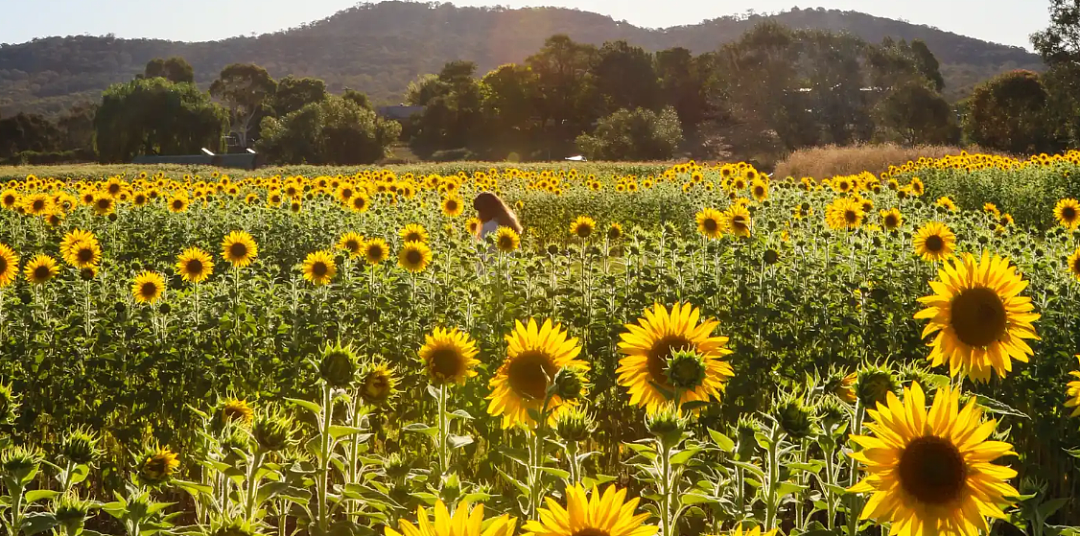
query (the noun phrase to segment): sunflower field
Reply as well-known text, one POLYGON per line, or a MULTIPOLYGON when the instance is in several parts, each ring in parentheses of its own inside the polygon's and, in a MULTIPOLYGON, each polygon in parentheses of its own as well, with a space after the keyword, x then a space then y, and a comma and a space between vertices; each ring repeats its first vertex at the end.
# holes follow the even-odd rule
POLYGON ((0 517, 6 534, 511 536, 872 535, 1077 534, 1080 506, 1075 501, 1080 405, 1080 181, 1080 152, 1020 159, 968 154, 904 163, 878 174, 816 178, 769 177, 745 163, 639 167, 551 166, 390 169, 284 169, 274 173, 229 175, 218 170, 168 168, 92 175, 22 176, 0 183, 0 517), (505 227, 481 241, 472 201, 479 192, 496 192, 517 214, 524 232, 505 227))

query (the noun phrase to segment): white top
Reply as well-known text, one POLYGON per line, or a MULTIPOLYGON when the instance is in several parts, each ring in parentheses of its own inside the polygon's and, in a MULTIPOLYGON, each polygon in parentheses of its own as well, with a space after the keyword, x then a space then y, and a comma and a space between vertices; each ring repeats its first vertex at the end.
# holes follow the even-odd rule
POLYGON ((480 236, 481 240, 485 239, 491 234, 497 232, 500 226, 497 219, 491 219, 484 223, 481 228, 480 236))

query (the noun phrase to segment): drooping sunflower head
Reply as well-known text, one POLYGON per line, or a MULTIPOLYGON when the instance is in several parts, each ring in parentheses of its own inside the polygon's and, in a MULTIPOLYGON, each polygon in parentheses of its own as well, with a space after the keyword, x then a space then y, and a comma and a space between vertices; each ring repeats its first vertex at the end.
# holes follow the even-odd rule
POLYGON ((621 239, 624 234, 623 227, 621 223, 617 222, 612 222, 608 229, 607 236, 608 240, 613 242, 621 239))
POLYGON ((900 211, 896 208, 892 208, 892 209, 880 211, 881 223, 884 228, 888 230, 893 230, 897 229, 903 224, 904 218, 900 211))
POLYGON ((197 284, 206 280, 212 273, 214 265, 210 254, 196 247, 192 247, 183 251, 177 260, 175 268, 177 273, 185 281, 197 284))
POLYGON ((564 506, 552 498, 546 498, 547 508, 539 508, 539 519, 528 521, 524 526, 525 536, 651 536, 657 532, 658 527, 645 524, 651 515, 647 512, 637 513, 639 498, 627 499, 627 490, 611 485, 601 493, 595 486, 588 492, 579 482, 566 488, 564 506))
POLYGON ((520 238, 518 234, 514 229, 507 227, 500 227, 495 237, 495 243, 498 250, 507 253, 517 250, 520 245, 520 238))
POLYGON ((477 375, 473 368, 480 363, 476 358, 479 352, 475 342, 468 334, 455 329, 447 330, 443 328, 435 328, 433 332, 425 337, 425 344, 419 351, 419 357, 424 364, 429 380, 436 385, 442 385, 453 383, 464 385, 467 379, 477 375))
POLYGON ((303 263, 302 269, 304 278, 310 282, 317 286, 328 284, 335 276, 337 272, 337 267, 333 255, 328 251, 318 251, 308 254, 303 263))
POLYGON ((804 404, 802 397, 789 394, 781 398, 776 404, 773 410, 773 417, 783 432, 793 439, 800 440, 809 436, 812 430, 812 410, 804 404))
POLYGON ((863 407, 869 408, 885 402, 889 393, 899 392, 900 387, 895 375, 891 369, 885 366, 871 365, 862 368, 856 373, 855 394, 858 400, 863 407))
POLYGON ((945 224, 938 222, 929 222, 920 228, 913 239, 915 252, 926 261, 943 261, 952 257, 956 248, 956 236, 945 224))
POLYGON ((157 486, 168 482, 179 466, 179 456, 167 447, 148 447, 139 458, 137 467, 139 480, 150 486, 157 486))
POLYGON ((751 215, 747 207, 737 203, 731 206, 725 213, 726 223, 726 228, 737 237, 744 238, 749 238, 752 232, 753 226, 751 215))
POLYGON ((400 251, 398 257, 398 266, 414 274, 422 272, 426 269, 432 260, 432 252, 425 242, 412 241, 414 242, 406 242, 400 251))
POLYGON ((24 275, 26 280, 33 285, 41 285, 47 282, 53 278, 58 274, 58 269, 56 260, 49 256, 44 254, 37 254, 31 261, 27 263, 24 269, 24 275))
POLYGON ((1028 285, 1006 258, 992 256, 985 250, 979 259, 968 253, 939 270, 939 281, 930 282, 935 294, 918 299, 927 308, 916 314, 915 318, 929 320, 921 335, 925 338, 936 333, 929 358, 934 367, 947 363, 953 376, 962 373, 976 380, 988 382, 992 371, 1002 378, 1012 370, 1012 359, 1026 363, 1033 352, 1025 340, 1038 338, 1032 323, 1039 318, 1029 297, 1019 295, 1028 285))
POLYGON ((262 408, 253 419, 251 429, 252 436, 258 446, 266 452, 277 452, 286 449, 292 442, 292 437, 295 425, 294 420, 279 406, 271 405, 262 408))
POLYGON ((345 388, 350 386, 355 379, 358 366, 358 359, 351 345, 343 345, 339 343, 333 345, 329 344, 323 349, 321 358, 317 365, 321 379, 331 387, 338 388, 345 388))
POLYGON ((386 259, 389 253, 389 248, 386 242, 380 238, 375 238, 364 241, 363 253, 365 260, 372 265, 378 265, 386 259))
POLYGON ((987 213, 991 215, 996 219, 1000 218, 1001 213, 997 206, 993 203, 988 202, 983 205, 983 210, 987 213))
POLYGON ((619 384, 627 388, 631 396, 630 403, 644 407, 652 414, 674 396, 678 386, 672 384, 671 375, 685 375, 683 369, 689 370, 689 361, 676 369, 671 368, 673 355, 680 350, 692 351, 704 366, 704 375, 693 389, 680 388, 679 407, 691 401, 704 402, 719 398, 727 379, 733 375, 733 369, 723 358, 732 352, 726 348, 728 338, 712 335, 719 322, 713 319, 701 320, 699 309, 689 304, 676 303, 670 310, 660 303, 645 311, 636 324, 626 324, 626 331, 620 337, 619 350, 624 355, 617 370, 619 384))
POLYGON ((524 424, 531 427, 537 424, 528 410, 541 411, 545 398, 550 398, 547 406, 552 424, 561 412, 575 404, 548 391, 556 376, 563 367, 585 372, 591 367, 585 361, 577 359, 581 351, 578 339, 568 337, 568 333, 559 325, 547 320, 540 325, 531 318, 526 325, 517 320, 514 330, 505 338, 508 344, 507 357, 490 382, 491 391, 488 413, 494 416, 501 416, 503 429, 519 424, 524 424))
MULTIPOLYGON (((1067 258, 1067 266, 1073 277, 1080 281, 1080 247, 1074 253, 1067 258)), ((2 276, 0 276, 0 286, 2 286, 2 276)))
POLYGON ((587 238, 592 234, 596 227, 596 221, 590 217, 582 215, 576 218, 570 225, 570 234, 578 238, 583 239, 587 238))
POLYGON ((429 237, 428 232, 421 224, 407 224, 400 232, 399 234, 403 242, 419 242, 426 243, 429 237))
POLYGON ((556 422, 555 427, 556 434, 564 441, 569 442, 579 442, 584 441, 590 437, 596 428, 595 419, 590 415, 588 411, 581 406, 575 406, 560 414, 556 422))
POLYGON ((360 395, 366 403, 375 406, 386 404, 397 392, 398 377, 395 370, 385 363, 379 363, 367 366, 361 375, 360 384, 360 395))
POLYGON ((350 257, 355 258, 363 254, 363 250, 364 238, 356 232, 347 232, 340 237, 336 247, 349 253, 350 257))
POLYGON ((222 243, 222 257, 231 263, 234 268, 241 268, 249 266, 258 255, 258 247, 255 241, 251 235, 245 231, 233 231, 225 237, 222 243))
POLYGON ((712 208, 706 208, 696 214, 697 229, 700 234, 709 239, 716 239, 722 236, 726 222, 724 214, 717 210, 712 208))
POLYGON ((460 501, 455 511, 451 513, 440 498, 431 509, 432 516, 421 506, 417 506, 417 526, 404 519, 399 520, 398 530, 389 527, 385 527, 385 536, 514 536, 517 520, 505 514, 500 517, 485 520, 483 504, 478 504, 472 507, 467 500, 460 501))
POLYGON ((161 298, 165 290, 165 283, 164 279, 160 274, 150 271, 144 271, 134 279, 131 289, 132 294, 137 303, 149 304, 153 304, 161 298))
POLYGON ((219 411, 220 418, 222 422, 236 422, 244 424, 250 423, 254 415, 254 411, 250 406, 246 400, 232 397, 229 397, 221 401, 219 411))
POLYGON ((863 518, 892 524, 894 533, 903 536, 915 536, 931 532, 942 534, 973 534, 990 531, 986 516, 1003 518, 1003 508, 1013 505, 1020 493, 1007 482, 1017 474, 1010 468, 993 464, 996 459, 1012 453, 1012 446, 1007 442, 988 440, 996 427, 996 421, 983 422, 982 411, 973 398, 961 409, 959 389, 940 388, 935 395, 932 407, 928 411, 923 390, 917 382, 904 391, 903 401, 891 392, 886 402, 867 412, 874 422, 864 425, 872 434, 850 438, 864 449, 849 453, 852 458, 863 464, 868 476, 848 491, 872 494, 863 512, 863 518))
POLYGON ((1069 230, 1073 230, 1080 226, 1080 203, 1076 199, 1068 198, 1066 199, 1061 199, 1056 205, 1054 209, 1054 215, 1059 224, 1069 230))
POLYGON ((7 245, 0 243, 0 289, 12 284, 17 279, 18 267, 20 260, 18 255, 7 245))

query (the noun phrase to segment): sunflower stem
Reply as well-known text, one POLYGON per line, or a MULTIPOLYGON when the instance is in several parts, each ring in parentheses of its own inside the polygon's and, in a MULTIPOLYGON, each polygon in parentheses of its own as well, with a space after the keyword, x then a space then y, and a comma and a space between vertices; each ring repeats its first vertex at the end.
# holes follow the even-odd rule
MULTIPOLYGON (((849 494, 847 518, 847 532, 848 536, 857 536, 858 530, 858 523, 862 508, 861 498, 855 493, 849 494)), ((862 425, 865 411, 861 404, 857 399, 856 404, 855 413, 853 417, 852 435, 862 435, 862 425)), ((857 483, 859 471, 857 462, 851 458, 851 469, 849 477, 848 488, 852 487, 857 483)))
POLYGON ((322 534, 325 534, 328 529, 328 507, 327 500, 329 479, 330 453, 330 436, 329 429, 331 425, 333 413, 332 409, 333 401, 331 385, 323 383, 323 402, 320 426, 320 440, 318 486, 317 493, 318 497, 317 508, 317 522, 322 534))
MULTIPOLYGON (((440 476, 445 476, 448 469, 448 455, 446 447, 448 432, 446 419, 447 385, 439 386, 438 408, 438 453, 440 476)), ((440 488, 442 484, 442 480, 440 477, 440 488)))
POLYGON ((260 447, 253 455, 248 469, 247 480, 247 487, 245 499, 245 518, 251 522, 255 522, 254 514, 255 510, 256 496, 258 492, 258 482, 257 478, 259 469, 261 468, 264 455, 260 447))

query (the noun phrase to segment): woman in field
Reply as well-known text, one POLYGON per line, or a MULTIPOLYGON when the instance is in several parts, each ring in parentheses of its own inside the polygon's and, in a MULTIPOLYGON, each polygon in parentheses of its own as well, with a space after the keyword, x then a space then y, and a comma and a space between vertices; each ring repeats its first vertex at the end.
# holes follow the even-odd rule
POLYGON ((484 240, 490 235, 497 232, 500 227, 507 227, 512 229, 520 235, 522 231, 522 227, 513 211, 495 194, 488 192, 481 192, 474 200, 473 205, 478 214, 478 218, 482 224, 476 234, 477 239, 484 240))

